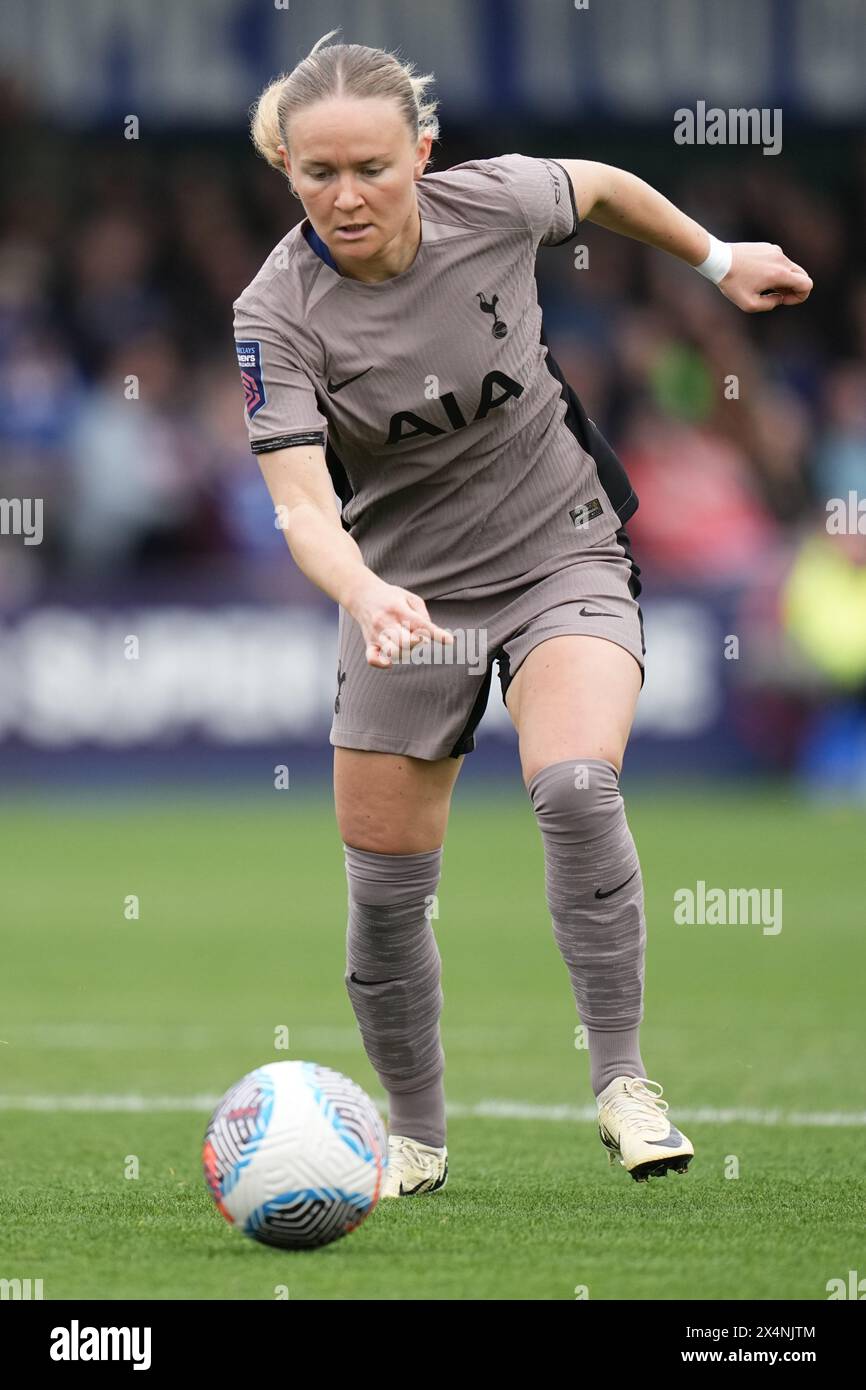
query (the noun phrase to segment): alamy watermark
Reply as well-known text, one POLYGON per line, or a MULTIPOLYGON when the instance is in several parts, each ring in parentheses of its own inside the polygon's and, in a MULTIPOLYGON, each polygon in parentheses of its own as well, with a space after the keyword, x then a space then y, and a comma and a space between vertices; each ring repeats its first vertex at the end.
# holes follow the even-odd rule
POLYGON ((0 1301, 15 1301, 40 1300, 44 1299, 44 1284, 42 1278, 0 1278, 0 1301))
POLYGON ((40 545, 43 538, 43 498, 0 498, 0 535, 10 535, 23 536, 25 545, 40 545))
POLYGON ((749 144, 762 146, 764 155, 778 155, 782 148, 782 108, 708 108, 705 100, 698 100, 695 109, 679 108, 674 112, 674 142, 681 145, 740 145, 749 144))
POLYGON ((866 496, 862 497, 854 490, 849 490, 847 498, 830 498, 826 504, 827 517, 826 528, 829 535, 866 535, 866 496))
POLYGON ((127 1361, 133 1363, 133 1370, 148 1370, 151 1364, 151 1328, 135 1326, 83 1326, 74 1318, 68 1327, 60 1325, 52 1329, 49 1356, 54 1361, 127 1361))
POLYGON ((487 669, 487 629, 483 628, 444 629, 452 633, 453 641, 448 643, 436 638, 427 636, 414 643, 403 638, 399 643, 392 639, 387 649, 391 655, 392 662, 396 664, 427 665, 465 665, 469 674, 484 675, 487 669))
POLYGON ((690 888, 677 889, 674 894, 674 920, 677 925, 762 925, 764 935, 776 935, 782 930, 782 890, 751 888, 707 888, 705 881, 699 879, 694 890, 690 888))

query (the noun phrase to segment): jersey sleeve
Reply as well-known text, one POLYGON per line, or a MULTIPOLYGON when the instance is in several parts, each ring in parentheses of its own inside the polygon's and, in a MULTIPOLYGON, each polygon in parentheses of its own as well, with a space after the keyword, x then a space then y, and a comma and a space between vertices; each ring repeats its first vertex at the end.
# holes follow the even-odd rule
POLYGON ((502 176, 507 182, 518 212, 534 237, 536 245, 554 246, 564 244, 578 234, 579 218, 571 180, 565 168, 556 160, 511 153, 490 161, 501 171, 502 176))
POLYGON ((296 351, 282 333, 264 319, 250 313, 236 302, 234 322, 235 343, 244 397, 244 413, 252 450, 257 454, 299 445, 326 445, 327 421, 319 409, 312 379, 296 351))

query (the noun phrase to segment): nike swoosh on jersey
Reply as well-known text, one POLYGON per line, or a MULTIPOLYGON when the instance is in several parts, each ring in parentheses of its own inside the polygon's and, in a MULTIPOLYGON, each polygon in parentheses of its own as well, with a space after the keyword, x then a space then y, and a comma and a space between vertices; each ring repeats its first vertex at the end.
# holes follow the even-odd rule
POLYGON ((334 394, 347 385, 357 380, 368 372, 373 369, 371 366, 354 376, 337 383, 335 383, 329 376, 327 384, 327 389, 329 394, 334 394))
POLYGON ((615 618, 619 615, 609 613, 605 611, 599 612, 589 611, 582 607, 579 611, 581 616, 587 617, 606 616, 615 618))

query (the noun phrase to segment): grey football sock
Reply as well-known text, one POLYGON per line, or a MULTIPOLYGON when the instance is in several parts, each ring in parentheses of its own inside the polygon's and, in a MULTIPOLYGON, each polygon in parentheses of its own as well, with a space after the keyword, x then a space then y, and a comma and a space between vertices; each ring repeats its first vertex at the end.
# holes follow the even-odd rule
POLYGON ((580 1019, 587 1029, 592 1088, 596 1096, 618 1075, 645 1076, 638 1039, 642 1017, 646 935, 642 878, 637 853, 626 819, 617 770, 609 761, 598 759, 574 758, 547 765, 527 785, 544 844, 546 895, 558 947, 567 966, 580 1019))
POLYGON ((611 1081, 620 1076, 646 1076, 640 1052, 639 1037, 640 1028, 637 1024, 634 1028, 606 1031, 587 1027, 587 1039, 590 1057, 591 1085, 596 1098, 611 1081))
POLYGON ((431 905, 441 873, 442 848, 397 856, 344 846, 349 895, 346 984, 368 1057, 389 1097, 389 1131, 438 1147, 445 1145, 444 1054, 441 1042, 439 1021, 444 997, 441 986, 441 961, 431 922, 431 905))

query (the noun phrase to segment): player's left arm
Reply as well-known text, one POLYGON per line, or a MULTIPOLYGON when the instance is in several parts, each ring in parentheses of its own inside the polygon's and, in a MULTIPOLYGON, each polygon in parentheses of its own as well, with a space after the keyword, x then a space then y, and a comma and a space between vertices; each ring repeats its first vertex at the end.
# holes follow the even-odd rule
MULTIPOLYGON (((705 261, 713 244, 709 233, 645 181, 623 169, 598 162, 573 159, 557 159, 570 178, 580 219, 590 221, 613 231, 640 240, 697 267, 705 261)), ((722 293, 745 312, 761 312, 783 305, 801 304, 809 295, 814 284, 803 268, 790 260, 778 245, 761 242, 731 243, 731 267, 718 284, 722 293)))

